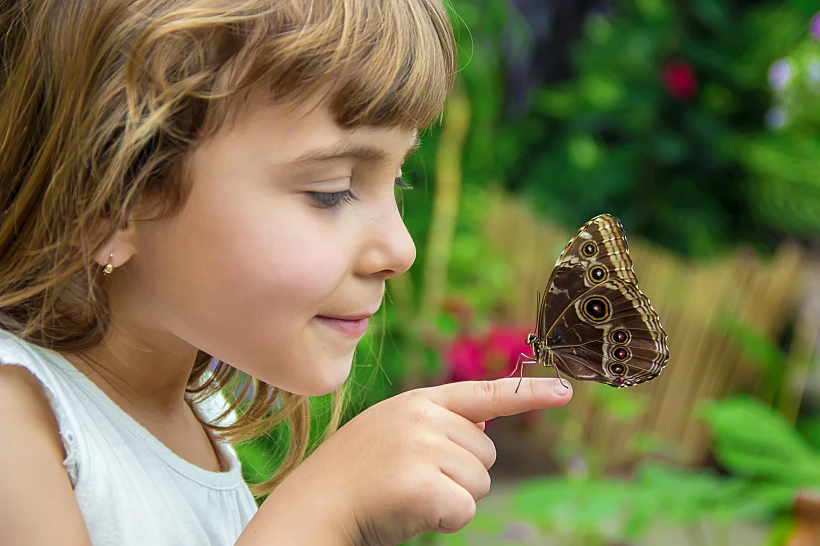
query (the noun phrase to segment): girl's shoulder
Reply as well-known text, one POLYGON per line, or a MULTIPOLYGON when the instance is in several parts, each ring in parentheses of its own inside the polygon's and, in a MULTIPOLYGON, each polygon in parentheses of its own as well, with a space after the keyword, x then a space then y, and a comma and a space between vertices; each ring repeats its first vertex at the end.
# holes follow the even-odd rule
MULTIPOLYGON (((26 369, 30 375, 26 380, 34 394, 27 397, 39 404, 39 412, 48 417, 49 408, 56 419, 50 419, 52 446, 59 453, 61 441, 64 453, 63 464, 93 543, 106 545, 174 543, 209 544, 232 544, 255 512, 255 502, 242 478, 241 465, 232 446, 220 444, 230 467, 229 471, 215 472, 198 467, 176 455, 110 399, 87 377, 59 354, 33 345, 6 332, 0 332, 0 363, 15 366, 0 366, 0 394, 16 386, 5 383, 8 376, 27 374, 9 373, 11 368, 26 369), (130 537, 128 542, 118 542, 111 537, 111 529, 119 529, 118 537, 130 537), (38 381, 43 390, 35 401, 38 381)), ((197 406, 203 417, 210 421, 225 411, 226 398, 219 393, 197 406)), ((218 424, 228 424, 233 415, 218 424)), ((32 416, 28 414, 23 421, 29 422, 32 416)), ((4 410, 13 407, 0 403, 4 410)))
MULTIPOLYGON (((66 467, 66 452, 46 391, 36 377, 23 366, 0 366, 0 429, 3 439, 0 443, 0 459, 3 463, 0 472, 0 487, 15 500, 7 505, 0 516, 0 526, 15 536, 37 536, 45 544, 63 543, 90 544, 84 521, 76 501, 61 466, 66 467), (44 520, 50 523, 45 529, 41 526, 44 520)), ((18 354, 5 348, 5 354, 18 354)))
POLYGON ((63 465, 74 486, 77 478, 77 458, 79 449, 76 431, 78 427, 77 419, 71 410, 70 374, 80 374, 56 353, 32 344, 7 331, 0 330, 0 365, 15 366, 26 370, 29 374, 7 373, 5 381, 24 382, 32 388, 28 389, 19 384, 20 393, 30 393, 28 403, 43 405, 45 410, 50 409, 54 416, 65 455, 63 465))

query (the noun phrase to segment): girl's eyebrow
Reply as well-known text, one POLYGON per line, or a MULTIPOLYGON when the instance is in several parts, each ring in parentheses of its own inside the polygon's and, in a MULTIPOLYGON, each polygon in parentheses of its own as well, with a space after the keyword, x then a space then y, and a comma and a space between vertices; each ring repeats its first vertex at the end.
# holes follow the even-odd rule
MULTIPOLYGON (((372 146, 354 145, 347 141, 341 141, 329 147, 310 151, 287 163, 291 165, 302 165, 338 161, 348 159, 353 159, 372 163, 389 164, 392 159, 391 155, 381 148, 372 146)), ((420 145, 419 137, 415 136, 412 144, 402 159, 403 164, 420 145)))

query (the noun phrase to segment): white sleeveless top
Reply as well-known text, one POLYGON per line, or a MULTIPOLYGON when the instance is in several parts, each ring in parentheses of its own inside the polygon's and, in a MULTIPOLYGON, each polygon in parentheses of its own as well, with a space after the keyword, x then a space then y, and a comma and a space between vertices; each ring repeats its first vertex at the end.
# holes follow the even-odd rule
MULTIPOLYGON (((179 457, 120 408, 91 381, 58 353, 32 345, 7 332, 0 330, 0 363, 23 366, 43 384, 58 423, 66 455, 63 464, 74 488, 75 496, 94 546, 150 546, 173 545, 220 546, 233 545, 256 511, 256 505, 243 478, 235 451, 228 444, 220 447, 231 468, 226 472, 212 472, 196 466, 179 457)), ((212 398, 197 409, 206 419, 218 415, 220 401, 212 398)))

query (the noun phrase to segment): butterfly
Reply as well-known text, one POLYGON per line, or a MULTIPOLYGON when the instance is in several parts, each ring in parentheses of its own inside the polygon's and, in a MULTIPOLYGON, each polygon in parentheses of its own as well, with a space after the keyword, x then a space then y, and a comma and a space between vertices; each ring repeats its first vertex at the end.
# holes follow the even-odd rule
POLYGON ((560 378, 561 372, 575 379, 603 383, 617 388, 630 387, 653 379, 661 374, 669 360, 668 336, 648 298, 638 287, 638 281, 633 269, 623 225, 615 216, 604 214, 591 219, 573 236, 560 255, 551 274, 543 296, 537 295, 536 331, 529 334, 525 342, 532 348, 533 356, 520 354, 516 368, 521 364, 521 379, 525 364, 540 364, 554 367, 560 378))

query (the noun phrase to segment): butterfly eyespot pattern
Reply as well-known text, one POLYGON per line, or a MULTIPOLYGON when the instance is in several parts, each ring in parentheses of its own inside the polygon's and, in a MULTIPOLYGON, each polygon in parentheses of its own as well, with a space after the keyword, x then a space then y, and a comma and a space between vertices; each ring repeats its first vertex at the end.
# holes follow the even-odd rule
POLYGON ((555 367, 558 373, 578 380, 598 382, 618 388, 630 387, 654 379, 662 373, 669 360, 668 336, 648 298, 640 289, 632 265, 625 233, 619 219, 605 213, 590 220, 571 238, 556 262, 543 295, 538 294, 535 332, 529 334, 526 341, 533 351, 532 363, 555 367))
POLYGON ((598 322, 605 321, 610 315, 611 311, 611 307, 608 301, 601 297, 592 297, 583 302, 583 311, 586 317, 593 321, 598 322))
POLYGON ((598 247, 596 243, 590 241, 583 245, 582 252, 586 257, 592 257, 596 255, 598 247))
POLYGON ((619 375, 623 374, 626 370, 625 366, 621 364, 614 364, 610 366, 610 370, 613 374, 618 375, 619 375))
POLYGON ((589 269, 589 276, 593 283, 599 283, 604 281, 608 277, 606 268, 600 266, 596 266, 589 269))
POLYGON ((625 330, 620 329, 613 331, 610 335, 610 342, 617 344, 625 344, 629 342, 630 338, 629 332, 625 330))
POLYGON ((612 352, 613 358, 620 361, 628 360, 632 356, 628 348, 622 347, 616 347, 612 352))

